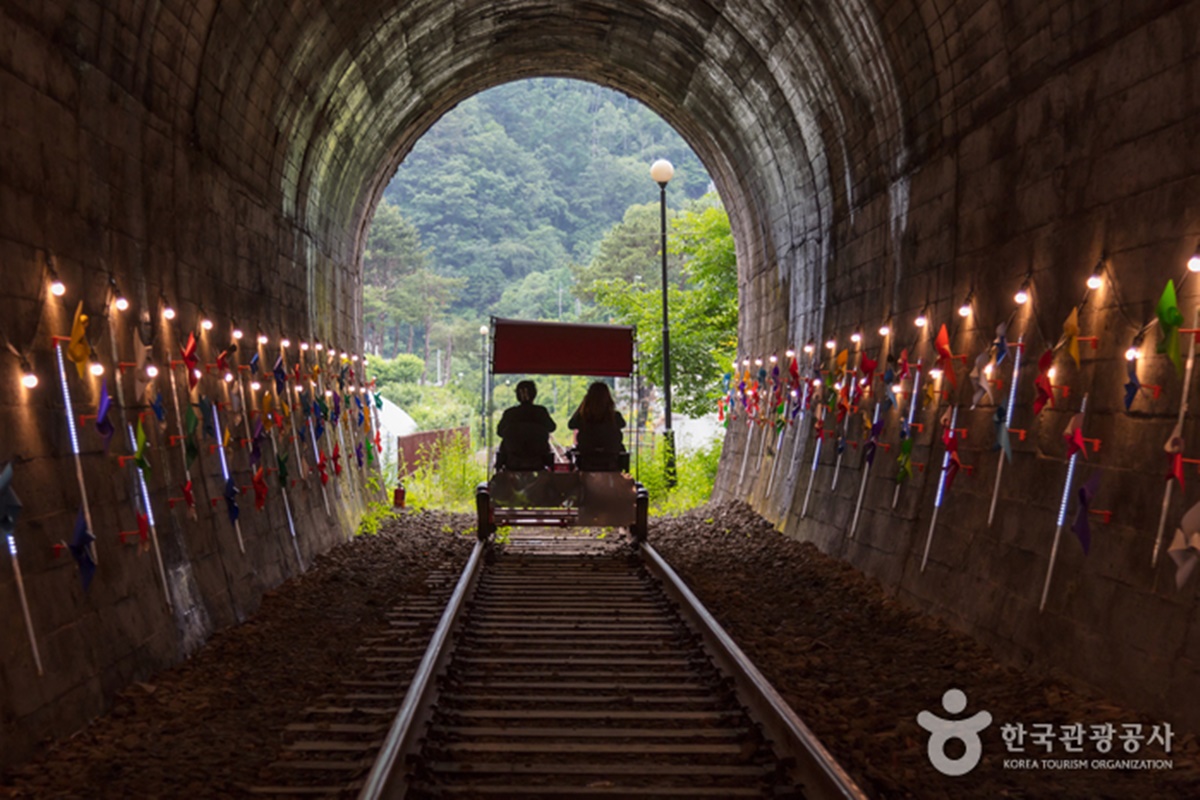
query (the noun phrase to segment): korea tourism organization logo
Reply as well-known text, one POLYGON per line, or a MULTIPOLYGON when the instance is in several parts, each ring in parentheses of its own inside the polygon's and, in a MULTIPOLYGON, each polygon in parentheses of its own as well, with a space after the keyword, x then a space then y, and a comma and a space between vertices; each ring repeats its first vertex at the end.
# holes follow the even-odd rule
MULTIPOLYGON (((982 744, 980 733, 992 723, 992 716, 988 711, 982 711, 961 720, 946 719, 924 709, 917 717, 918 724, 930 733, 927 751, 930 761, 939 772, 954 777, 967 774, 977 766, 982 756, 982 744), (964 754, 952 759, 946 752, 946 746, 953 738, 961 741, 965 748, 964 754)), ((943 709, 951 715, 958 715, 967 708, 967 696, 960 690, 952 688, 943 694, 942 703, 943 709)))
MULTIPOLYGON (((1158 770, 1173 769, 1173 760, 1168 758, 1150 758, 1140 752, 1145 748, 1170 755, 1174 735, 1169 723, 1146 725, 1139 723, 1066 724, 1007 722, 998 727, 1006 754, 1014 756, 1004 758, 1001 765, 1005 769, 1032 770, 1158 770)), ((953 687, 942 696, 942 709, 952 717, 946 718, 924 709, 916 717, 917 723, 930 734, 927 746, 927 755, 933 767, 951 778, 966 775, 977 767, 983 755, 982 732, 993 723, 991 712, 982 710, 960 719, 953 719, 967 711, 967 694, 953 687), (947 751, 947 746, 953 739, 961 742, 962 754, 953 758, 947 751)))

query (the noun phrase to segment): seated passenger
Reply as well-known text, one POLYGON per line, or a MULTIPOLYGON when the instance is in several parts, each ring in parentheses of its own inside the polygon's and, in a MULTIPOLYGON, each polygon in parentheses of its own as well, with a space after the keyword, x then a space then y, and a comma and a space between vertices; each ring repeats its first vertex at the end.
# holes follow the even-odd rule
POLYGON ((582 470, 615 471, 620 469, 620 454, 624 453, 622 430, 625 426, 625 420, 616 408, 608 386, 602 382, 594 382, 590 386, 580 406, 568 422, 569 428, 578 430, 575 450, 577 467, 582 470))
POLYGON ((538 393, 534 381, 522 380, 516 386, 518 405, 505 410, 497 427, 497 433, 502 438, 497 455, 497 466, 513 470, 538 470, 548 468, 553 458, 548 436, 557 428, 545 407, 532 403, 538 393))

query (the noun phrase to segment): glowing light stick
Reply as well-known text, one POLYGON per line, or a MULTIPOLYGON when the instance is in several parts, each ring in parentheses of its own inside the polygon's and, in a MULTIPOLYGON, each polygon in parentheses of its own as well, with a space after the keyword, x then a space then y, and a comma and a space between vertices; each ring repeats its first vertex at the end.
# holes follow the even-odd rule
MULTIPOLYGON (((913 437, 914 435, 912 428, 914 421, 916 409, 919 403, 919 391, 922 366, 922 362, 919 359, 915 367, 910 400, 910 406, 908 411, 906 425, 909 437, 913 437)), ((892 508, 896 508, 901 488, 903 484, 898 482, 894 489, 892 508)))
MULTIPOLYGON (((218 406, 214 402, 212 409, 217 445, 223 476, 227 485, 230 479, 230 475, 225 450, 218 406)), ((240 529, 240 521, 234 518, 233 523, 236 534, 240 552, 245 553, 244 543, 240 529)))
MULTIPOLYGON (((315 433, 315 428, 312 417, 313 412, 311 410, 307 421, 314 457, 314 469, 320 462, 320 454, 315 433)), ((332 517, 329 504, 327 493, 324 482, 319 481, 327 517, 332 517)), ((295 386, 295 391, 297 400, 297 404, 296 408, 299 408, 299 386, 295 386)), ((302 354, 301 359, 301 372, 303 373, 304 367, 302 354)))
POLYGON ((13 535, 9 534, 6 538, 10 554, 28 636, 38 675, 43 677, 44 671, 35 635, 28 603, 18 556, 17 544, 13 535))
MULTIPOLYGON (((69 434, 74 460, 85 520, 89 530, 95 535, 82 467, 78 437, 70 392, 67 380, 62 349, 62 339, 56 339, 55 345, 59 375, 64 401, 69 434)), ((98 563, 97 548, 93 548, 93 562, 98 563)))
MULTIPOLYGON (((173 612, 173 604, 157 535, 155 520, 142 468, 134 463, 141 500, 140 504, 147 518, 149 531, 156 560, 160 575, 160 580, 165 602, 169 612, 173 612)), ((120 370, 118 369, 115 385, 118 404, 127 430, 129 444, 131 452, 137 453, 136 435, 133 427, 129 422, 127 410, 125 404, 120 370)), ((110 331, 110 341, 114 363, 120 363, 117 342, 116 315, 109 315, 110 331)), ((138 506, 135 502, 135 513, 138 506)))
MULTIPOLYGON (((1177 423, 1181 431, 1189 406, 1188 399, 1195 358, 1196 342, 1196 334, 1192 333, 1190 338, 1188 358, 1186 364, 1180 406, 1177 419, 1177 423)), ((1165 489, 1160 518, 1155 538, 1152 556, 1152 567, 1156 566, 1160 550, 1166 523, 1174 481, 1167 479, 1165 489)), ((1200 327, 1200 305, 1195 312, 1193 328, 1200 327)))
MULTIPOLYGON (((285 513, 300 571, 304 572, 305 568, 299 547, 293 517, 291 512, 287 486, 281 481, 280 486, 285 508, 285 513)), ((239 390, 242 394, 245 413, 246 424, 248 439, 252 436, 248 424, 250 407, 246 403, 244 386, 239 380, 239 390)), ((272 448, 272 452, 278 464, 279 452, 274 427, 268 428, 272 448)), ((286 372, 286 351, 281 347, 281 353, 284 357, 284 366, 286 372)), ((268 421, 264 419, 260 421, 266 427, 268 421)), ((253 389, 249 395, 253 401, 253 389)), ((249 376, 244 376, 243 380, 249 380, 249 376)))
MULTIPOLYGON (((805 498, 801 513, 801 519, 806 517, 808 509, 816 474, 818 470, 821 447, 824 437, 824 431, 822 430, 816 440, 810 474, 810 480, 806 491, 805 498)), ((823 416, 822 411, 825 407, 820 405, 815 413, 815 417, 819 419, 823 416)))
MULTIPOLYGON (((944 499, 947 471, 950 464, 951 452, 948 446, 944 450, 942 465, 935 500, 935 505, 928 532, 921 565, 921 572, 924 572, 927 562, 934 532, 941 505, 944 499)), ((955 428, 957 420, 958 406, 954 406, 951 413, 949 429, 945 434, 951 439, 955 438, 956 434, 955 428)))
POLYGON ((799 418, 795 426, 796 430, 793 436, 792 452, 789 473, 787 481, 789 486, 794 486, 796 475, 799 465, 798 455, 800 442, 802 438, 801 431, 802 427, 800 423, 804 420, 806 407, 808 403, 810 388, 810 379, 804 379, 803 384, 803 391, 799 413, 799 418))
MULTIPOLYGON (((873 465, 873 461, 867 462, 864 455, 864 462, 862 465, 862 471, 859 490, 849 533, 850 538, 854 538, 864 497, 869 471, 873 465)), ((878 422, 882 405, 877 400, 873 411, 872 430, 878 422)))
MULTIPOLYGON (((853 415, 851 409, 847 407, 843 427, 843 431, 841 439, 842 444, 838 451, 836 456, 835 465, 830 488, 831 492, 836 489, 851 419, 853 415)), ((848 399, 853 397, 855 381, 857 374, 857 368, 851 370, 842 378, 849 383, 846 384, 849 392, 848 399)), ((861 352, 859 356, 861 360, 861 352)))
MULTIPOLYGON (((1023 334, 1018 340, 1013 358, 1013 367, 1005 416, 1005 430, 1010 428, 1015 406, 1017 389, 1019 381, 1019 372, 1023 350, 1023 334)), ((998 495, 1004 465, 1006 461, 1006 455, 1002 446, 998 459, 998 465, 988 519, 988 527, 992 524, 997 504, 998 495)))
MULTIPOLYGON (((1056 523, 1056 528, 1047 572, 1039 606, 1039 612, 1043 611, 1046 602, 1055 564, 1062 531, 1064 527, 1077 461, 1081 451, 1076 451, 1071 456, 1068 463, 1068 469, 1056 523)), ((1085 393, 1082 399, 1080 408, 1081 426, 1083 416, 1086 412, 1088 394, 1085 393)))

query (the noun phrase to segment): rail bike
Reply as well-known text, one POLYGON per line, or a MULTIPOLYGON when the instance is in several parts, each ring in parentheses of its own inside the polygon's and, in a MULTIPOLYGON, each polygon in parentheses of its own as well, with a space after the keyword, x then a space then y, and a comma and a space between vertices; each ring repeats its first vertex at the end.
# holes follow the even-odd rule
POLYGON ((493 464, 492 441, 491 389, 495 375, 573 376, 634 378, 636 361, 636 340, 634 327, 533 321, 493 318, 490 327, 490 357, 486 360, 485 393, 489 480, 476 488, 477 536, 484 541, 500 527, 519 526, 597 527, 626 527, 637 542, 645 539, 648 526, 648 492, 629 474, 630 453, 627 448, 611 453, 576 453, 556 449, 550 458, 534 468, 525 463, 516 468, 504 463, 493 464))

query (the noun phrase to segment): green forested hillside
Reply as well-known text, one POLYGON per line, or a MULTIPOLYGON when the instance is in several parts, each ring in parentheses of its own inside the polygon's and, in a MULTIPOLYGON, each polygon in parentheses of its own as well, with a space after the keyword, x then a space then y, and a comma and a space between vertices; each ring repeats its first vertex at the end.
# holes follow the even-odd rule
MULTIPOLYGON (((436 123, 405 159, 383 195, 364 248, 364 334, 384 393, 411 412, 423 429, 479 423, 482 357, 480 327, 491 316, 570 321, 580 319, 638 324, 642 346, 644 414, 653 415, 653 389, 661 379, 660 335, 661 271, 659 189, 648 173, 654 159, 669 158, 677 170, 667 192, 671 230, 670 260, 673 352, 680 373, 672 383, 681 412, 704 413, 734 344, 736 321, 736 269, 728 220, 702 166, 685 142, 650 110, 619 93, 577 81, 542 79, 504 85, 468 99, 436 123)), ((551 381, 540 398, 564 423, 587 381, 551 381)), ((507 405, 510 390, 498 379, 496 403, 507 405)))
POLYGON ((539 79, 506 84, 468 99, 439 120, 411 151, 384 193, 419 233, 430 269, 439 274, 467 278, 467 285, 451 305, 454 310, 487 313, 508 285, 530 276, 589 262, 603 233, 622 219, 628 205, 657 201, 658 188, 649 177, 649 165, 658 157, 670 159, 677 169, 668 191, 668 202, 677 207, 706 193, 710 178, 685 142, 663 121, 639 103, 619 93, 592 84, 561 79, 539 79))

